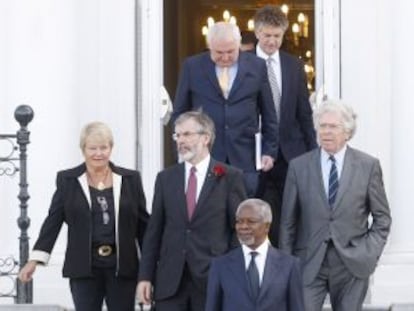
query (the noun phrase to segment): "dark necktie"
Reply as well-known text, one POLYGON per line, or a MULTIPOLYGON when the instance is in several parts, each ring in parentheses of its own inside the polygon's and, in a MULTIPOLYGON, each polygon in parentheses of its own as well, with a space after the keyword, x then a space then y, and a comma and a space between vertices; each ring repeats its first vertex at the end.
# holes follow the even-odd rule
POLYGON ((186 196, 187 206, 188 216, 191 221, 191 219, 193 214, 196 207, 197 182, 196 169, 193 165, 190 170, 190 174, 188 180, 186 196))
POLYGON ((258 252, 252 251, 251 253, 250 251, 251 259, 251 260, 247 270, 247 274, 251 291, 253 300, 256 300, 258 296, 260 288, 260 282, 258 269, 255 260, 255 258, 258 254, 258 252))
POLYGON ((272 65, 274 61, 274 59, 270 57, 267 60, 267 68, 269 83, 271 88, 273 99, 278 120, 280 120, 280 106, 281 94, 276 75, 272 65))
POLYGON ((332 163, 329 176, 329 186, 328 197, 329 205, 332 207, 335 201, 336 196, 338 191, 338 175, 335 158, 331 155, 329 159, 332 163))

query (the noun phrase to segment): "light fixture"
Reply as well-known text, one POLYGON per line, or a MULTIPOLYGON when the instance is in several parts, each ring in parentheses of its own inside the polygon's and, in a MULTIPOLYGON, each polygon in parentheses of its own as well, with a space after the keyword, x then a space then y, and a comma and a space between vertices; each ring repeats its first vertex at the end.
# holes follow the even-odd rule
POLYGON ((247 23, 247 29, 250 31, 254 31, 254 21, 253 19, 249 19, 247 23))
POLYGON ((208 28, 209 28, 214 25, 215 21, 214 18, 210 16, 210 17, 207 18, 207 24, 208 28))
MULTIPOLYGON (((230 10, 224 10, 222 15, 223 19, 224 22, 231 23, 237 25, 237 21, 236 17, 231 15, 229 11, 230 10)), ((209 16, 207 19, 207 25, 202 26, 202 30, 201 31, 203 36, 207 37, 208 29, 211 27, 215 24, 215 21, 213 17, 209 16)), ((254 24, 253 27, 254 29, 254 24)))
POLYGON ((289 6, 285 4, 282 4, 281 7, 282 12, 286 15, 288 15, 289 10, 289 6))
POLYGON ((229 11, 228 10, 224 10, 223 15, 223 19, 225 22, 229 22, 230 18, 230 16, 231 16, 229 11))

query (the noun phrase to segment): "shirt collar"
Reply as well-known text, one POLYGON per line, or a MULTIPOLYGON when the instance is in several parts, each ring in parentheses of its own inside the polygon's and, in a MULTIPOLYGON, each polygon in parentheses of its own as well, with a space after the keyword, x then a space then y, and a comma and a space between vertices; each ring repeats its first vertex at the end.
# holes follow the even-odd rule
POLYGON ((267 238, 264 242, 255 249, 252 249, 247 246, 243 244, 242 245, 242 250, 245 257, 247 257, 251 255, 249 254, 253 251, 257 252, 260 255, 266 256, 268 251, 269 245, 269 241, 267 238))
MULTIPOLYGON (((338 162, 342 163, 347 149, 347 144, 345 144, 341 150, 334 154, 332 154, 337 162, 340 163, 338 162)), ((328 162, 331 155, 328 153, 322 148, 321 149, 321 156, 323 161, 328 162)))
POLYGON ((191 163, 186 161, 185 164, 185 170, 188 171, 194 166, 196 167, 197 172, 206 172, 208 168, 210 161, 210 154, 207 154, 207 156, 205 158, 195 165, 191 164, 191 163))
POLYGON ((266 60, 270 57, 271 58, 276 62, 274 63, 279 63, 279 58, 280 60, 279 54, 279 50, 278 50, 270 56, 265 53, 260 47, 258 44, 256 47, 256 55, 266 60))

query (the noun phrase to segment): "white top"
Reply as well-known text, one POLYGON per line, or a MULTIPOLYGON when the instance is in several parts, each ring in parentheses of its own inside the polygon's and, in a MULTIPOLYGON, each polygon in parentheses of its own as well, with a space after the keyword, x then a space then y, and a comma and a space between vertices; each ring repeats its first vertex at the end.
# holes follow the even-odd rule
POLYGON ((244 257, 246 272, 252 258, 250 252, 254 251, 258 253, 255 258, 255 262, 258 269, 259 274, 259 278, 260 284, 262 284, 266 260, 269 247, 269 241, 266 239, 258 248, 254 250, 243 244, 242 245, 242 249, 244 257))
MULTIPOLYGON (((199 195, 201 191, 201 189, 204 183, 210 161, 210 154, 208 154, 205 158, 196 165, 195 164, 196 169, 197 185, 197 191, 196 200, 198 200, 199 195)), ((190 162, 185 162, 185 191, 187 191, 188 180, 190 175, 190 170, 193 166, 190 162)))

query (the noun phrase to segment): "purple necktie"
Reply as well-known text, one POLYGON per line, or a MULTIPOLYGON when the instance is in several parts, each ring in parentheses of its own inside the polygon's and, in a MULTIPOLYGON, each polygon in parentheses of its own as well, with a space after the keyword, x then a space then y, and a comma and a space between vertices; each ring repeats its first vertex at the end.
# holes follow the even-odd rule
POLYGON ((193 165, 190 170, 190 174, 188 180, 187 191, 186 196, 187 206, 188 216, 191 221, 191 219, 193 214, 196 207, 196 203, 197 185, 196 169, 193 165))

